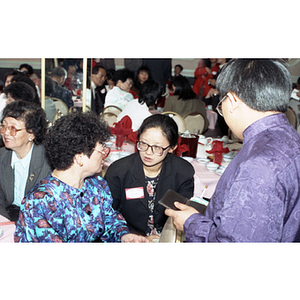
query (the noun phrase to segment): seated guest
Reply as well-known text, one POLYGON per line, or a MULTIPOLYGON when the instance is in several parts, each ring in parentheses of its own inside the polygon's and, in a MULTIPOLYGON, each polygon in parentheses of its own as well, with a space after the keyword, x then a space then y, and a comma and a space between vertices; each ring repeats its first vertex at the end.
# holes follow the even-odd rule
POLYGON ((19 68, 19 72, 20 71, 25 73, 27 77, 30 77, 33 73, 33 69, 31 65, 24 63, 25 64, 21 64, 19 68))
POLYGON ((105 72, 107 72, 107 75, 105 87, 107 92, 111 90, 112 90, 115 85, 115 83, 113 79, 113 78, 115 71, 114 69, 109 69, 105 72))
POLYGON ((108 92, 106 96, 105 103, 104 107, 111 105, 117 106, 118 107, 123 110, 127 103, 132 100, 134 99, 132 93, 131 95, 130 90, 133 84, 133 72, 129 71, 128 69, 124 68, 125 69, 120 69, 115 72, 114 75, 114 79, 113 79, 116 84, 117 85, 113 87, 113 89, 108 92))
POLYGON ((38 183, 26 196, 22 201, 19 220, 16 227, 15 236, 15 242, 91 242, 95 241, 116 242, 129 242, 148 241, 143 237, 130 234, 126 222, 120 213, 111 208, 112 198, 106 181, 99 175, 105 158, 110 153, 104 142, 108 140, 110 135, 106 125, 99 120, 95 113, 91 112, 86 113, 78 112, 59 118, 48 131, 45 144, 47 154, 54 169, 52 173, 38 183))
POLYGON ((184 231, 187 242, 300 242, 300 220, 299 216, 300 206, 300 136, 297 132, 289 123, 284 113, 287 109, 292 87, 289 71, 279 61, 263 59, 254 60, 246 59, 235 59, 225 65, 217 80, 217 88, 222 98, 218 107, 219 113, 223 115, 230 128, 237 137, 244 140, 242 148, 223 173, 218 183, 214 194, 204 216, 189 206, 175 202, 178 211, 167 209, 165 213, 173 218, 177 229, 184 231))
POLYGON ((11 83, 16 82, 24 82, 26 83, 33 88, 34 92, 34 98, 33 102, 34 102, 40 105, 40 100, 38 92, 38 88, 35 84, 31 79, 27 77, 25 73, 21 72, 18 71, 17 74, 15 74, 11 80, 11 83))
POLYGON ((166 115, 156 114, 145 119, 138 131, 137 138, 137 146, 138 152, 114 162, 109 166, 105 176, 113 197, 113 208, 121 212, 125 218, 131 232, 139 233, 148 237, 148 239, 158 238, 167 219, 164 213, 165 207, 157 203, 169 189, 171 189, 188 198, 193 197, 194 187, 194 169, 192 165, 185 160, 172 154, 177 147, 178 135, 178 127, 174 120, 166 115))
POLYGON ((50 97, 52 96, 54 85, 54 81, 48 76, 46 76, 45 79, 45 107, 46 119, 51 123, 53 123, 53 120, 56 114, 57 109, 53 101, 50 97))
POLYGON ((89 90, 88 88, 87 91, 86 103, 91 109, 94 112, 98 115, 102 113, 104 105, 107 92, 106 89, 105 85, 105 81, 107 77, 105 68, 100 65, 97 65, 92 68, 91 82, 91 86, 89 90))
POLYGON ((150 69, 146 66, 143 66, 142 64, 142 66, 138 68, 136 77, 133 85, 130 92, 132 93, 135 99, 138 98, 139 94, 140 91, 142 86, 147 80, 151 79, 150 73, 150 69))
POLYGON ((173 88, 174 92, 173 96, 168 97, 165 103, 164 111, 170 111, 178 113, 180 116, 184 117, 188 113, 196 111, 202 114, 206 121, 206 126, 203 131, 206 131, 208 127, 209 123, 207 119, 206 107, 204 102, 199 98, 195 94, 192 89, 187 78, 183 76, 176 76, 173 81, 173 88))
POLYGON ((76 61, 73 59, 65 59, 63 62, 63 68, 66 70, 67 74, 67 78, 66 78, 64 83, 64 87, 71 91, 75 91, 76 88, 75 77, 76 72, 77 68, 76 61))
POLYGON ((127 115, 131 118, 132 122, 132 127, 133 131, 137 131, 141 125, 144 119, 152 115, 149 111, 149 108, 154 106, 158 98, 160 97, 162 89, 159 83, 152 80, 147 80, 142 86, 139 94, 139 98, 130 101, 119 115, 117 121, 120 121, 123 117, 127 115))
POLYGON ((17 221, 19 216, 19 209, 21 201, 26 193, 41 179, 48 175, 52 171, 46 159, 43 143, 47 127, 45 111, 34 103, 23 101, 14 101, 6 106, 3 112, 3 118, 1 121, 0 132, 4 142, 4 147, 0 149, 0 214, 12 221, 17 221))
POLYGON ((23 101, 34 102, 35 95, 34 90, 31 86, 24 82, 14 82, 10 84, 4 89, 4 93, 6 94, 6 104, 8 104, 14 101, 23 100, 23 101))
POLYGON ((72 99, 72 92, 65 88, 63 85, 67 77, 67 73, 65 69, 61 67, 55 67, 51 72, 51 76, 50 76, 54 82, 54 89, 52 95, 52 97, 58 98, 59 99, 66 103, 67 107, 69 108, 74 105, 74 103, 72 99))

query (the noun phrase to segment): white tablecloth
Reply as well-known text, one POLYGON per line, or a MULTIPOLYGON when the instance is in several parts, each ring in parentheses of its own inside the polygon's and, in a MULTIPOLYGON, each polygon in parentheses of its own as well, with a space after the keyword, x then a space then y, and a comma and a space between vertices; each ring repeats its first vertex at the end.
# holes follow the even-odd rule
POLYGON ((0 228, 4 230, 4 234, 0 237, 0 243, 12 243, 13 241, 13 237, 15 229, 15 225, 14 222, 7 225, 3 224, 1 224, 3 222, 10 222, 9 220, 4 217, 0 215, 0 223, 0 228))

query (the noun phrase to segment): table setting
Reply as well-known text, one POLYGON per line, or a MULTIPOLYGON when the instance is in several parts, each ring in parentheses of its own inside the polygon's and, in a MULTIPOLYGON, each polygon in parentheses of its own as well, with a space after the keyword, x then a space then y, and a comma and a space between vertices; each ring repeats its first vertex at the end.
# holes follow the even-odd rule
POLYGON ((15 222, 10 221, 6 218, 0 215, 0 243, 12 243, 15 229, 15 222))

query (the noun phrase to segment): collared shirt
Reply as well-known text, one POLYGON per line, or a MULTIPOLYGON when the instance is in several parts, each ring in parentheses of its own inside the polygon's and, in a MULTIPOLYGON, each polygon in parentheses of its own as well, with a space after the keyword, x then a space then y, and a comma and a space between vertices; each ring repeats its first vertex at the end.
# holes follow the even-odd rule
POLYGON ((194 214, 188 218, 184 224, 184 230, 187 241, 194 242, 285 242, 300 241, 300 136, 297 132, 289 123, 284 113, 279 113, 261 119, 250 125, 244 132, 244 139, 243 146, 222 175, 218 183, 214 194, 207 209, 206 216, 194 214))
POLYGON ((11 166, 13 170, 14 168, 14 200, 13 204, 19 206, 21 205, 21 200, 23 199, 25 192, 26 185, 28 177, 28 175, 32 152, 33 146, 32 146, 29 152, 23 159, 19 159, 14 151, 12 153, 11 166))

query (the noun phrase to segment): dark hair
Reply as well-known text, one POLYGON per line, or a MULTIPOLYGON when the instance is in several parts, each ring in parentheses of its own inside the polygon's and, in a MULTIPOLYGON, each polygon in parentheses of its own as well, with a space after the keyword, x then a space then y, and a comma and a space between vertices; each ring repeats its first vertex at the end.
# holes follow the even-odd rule
POLYGON ((129 78, 134 79, 134 73, 128 69, 126 68, 122 68, 124 69, 120 69, 115 72, 113 77, 113 81, 117 84, 117 83, 120 79, 123 83, 129 78))
POLYGON ((26 74, 28 77, 33 74, 33 69, 31 65, 24 63, 26 64, 21 64, 19 68, 20 71, 22 68, 25 68, 29 71, 27 72, 26 73, 26 74))
POLYGON ((76 66, 77 69, 77 65, 75 59, 64 59, 62 67, 67 71, 68 71, 69 67, 72 66, 76 66))
POLYGON ((211 62, 209 58, 206 58, 202 59, 203 62, 205 66, 206 67, 211 68, 211 62))
POLYGON ((297 81, 298 84, 300 84, 300 76, 297 81))
POLYGON ((100 121, 95 113, 91 111, 85 113, 81 112, 77 112, 63 116, 56 121, 52 127, 50 127, 46 135, 45 145, 47 154, 52 165, 56 170, 67 170, 73 163, 74 155, 82 153, 90 157, 93 152, 97 142, 102 143, 108 140, 110 136, 109 127, 104 122, 100 121))
POLYGON ((178 64, 174 66, 174 68, 179 67, 181 70, 182 72, 183 68, 182 65, 178 64))
POLYGON ((220 93, 220 97, 224 96, 229 92, 236 94, 243 102, 254 110, 266 112, 267 111, 272 111, 285 112, 287 109, 292 89, 292 84, 289 71, 286 68, 283 61, 268 59, 235 59, 228 62, 222 69, 217 79, 216 87, 220 93))
POLYGON ((139 90, 141 89, 142 85, 140 82, 138 77, 140 72, 147 72, 148 74, 148 80, 152 80, 151 72, 148 66, 143 65, 139 67, 136 73, 135 80, 134 78, 134 83, 135 87, 139 90))
POLYGON ((40 100, 38 95, 37 92, 34 82, 29 78, 22 72, 19 72, 15 75, 14 75, 11 81, 14 82, 24 82, 26 83, 33 88, 35 96, 33 102, 34 102, 40 105, 40 100))
POLYGON ((171 148, 174 148, 177 144, 179 136, 178 131, 178 127, 175 121, 170 117, 166 115, 160 114, 156 114, 146 118, 143 122, 138 131, 137 138, 138 141, 139 139, 141 134, 145 131, 150 128, 157 128, 161 129, 161 130, 166 137, 169 143, 171 148))
POLYGON ((138 99, 138 102, 142 104, 145 103, 149 107, 153 106, 158 98, 161 96, 162 90, 162 89, 159 83, 153 80, 148 80, 141 85, 141 88, 138 99))
POLYGON ((65 69, 61 67, 57 67, 53 69, 52 69, 51 73, 51 77, 54 77, 59 78, 67 76, 65 69))
POLYGON ((45 111, 39 106, 35 103, 24 101, 13 101, 7 105, 4 109, 2 114, 2 118, 1 122, 3 122, 4 118, 9 117, 14 118, 18 120, 24 121, 27 132, 32 133, 35 135, 34 142, 37 145, 41 144, 44 141, 47 128, 47 124, 45 111))
POLYGON ((45 79, 45 96, 47 96, 51 97, 53 93, 54 89, 54 81, 50 78, 52 77, 46 76, 45 79))
POLYGON ((192 89, 188 80, 185 76, 176 76, 172 82, 176 88, 174 94, 179 96, 178 100, 181 99, 185 101, 188 100, 197 98, 197 96, 192 89))
POLYGON ((104 69, 106 72, 106 70, 103 66, 99 65, 97 65, 93 67, 92 70, 92 74, 96 75, 97 73, 98 75, 99 69, 104 69))
POLYGON ((14 82, 10 84, 5 88, 4 87, 4 92, 7 96, 8 94, 9 93, 14 100, 21 100, 30 102, 34 102, 35 94, 33 88, 26 83, 24 82, 14 82))
POLYGON ((8 76, 12 76, 16 75, 20 73, 20 71, 16 70, 12 70, 7 72, 4 74, 4 84, 6 81, 8 76))

